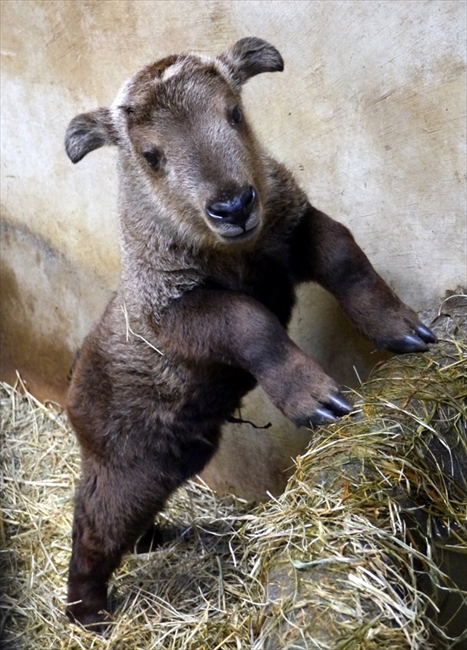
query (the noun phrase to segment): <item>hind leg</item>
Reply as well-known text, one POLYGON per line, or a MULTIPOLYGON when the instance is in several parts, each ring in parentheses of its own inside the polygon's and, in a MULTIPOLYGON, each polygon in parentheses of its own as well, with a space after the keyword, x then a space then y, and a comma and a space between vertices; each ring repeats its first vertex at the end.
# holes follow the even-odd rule
MULTIPOLYGON (((201 470, 214 452, 217 444, 196 439, 172 446, 172 451, 155 455, 147 452, 145 456, 122 456, 118 459, 114 456, 104 464, 83 452, 81 482, 75 498, 72 553, 69 567, 67 616, 72 620, 97 632, 104 632, 106 619, 108 582, 115 569, 119 566, 124 553, 133 550, 137 541, 136 551, 144 552, 174 536, 172 531, 162 531, 154 526, 154 517, 163 507, 164 503, 171 493, 187 479, 201 470)), ((210 438, 216 440, 219 434, 216 429, 210 438)), ((174 433, 173 442, 179 437, 174 433)))
POLYGON ((154 485, 154 481, 144 481, 140 473, 132 472, 128 467, 123 471, 99 467, 92 470, 88 467, 83 470, 82 480, 76 496, 74 514, 72 555, 69 566, 67 615, 72 620, 99 632, 105 628, 107 601, 107 584, 114 570, 118 567, 125 552, 132 549, 138 538, 149 528, 154 516, 163 506, 164 498, 160 498, 160 486, 154 485), (159 492, 158 498, 152 495, 159 492))
POLYGON ((180 537, 183 531, 181 528, 171 527, 167 527, 161 528, 157 523, 152 523, 140 538, 136 542, 134 549, 137 554, 149 553, 155 550, 159 547, 180 537))

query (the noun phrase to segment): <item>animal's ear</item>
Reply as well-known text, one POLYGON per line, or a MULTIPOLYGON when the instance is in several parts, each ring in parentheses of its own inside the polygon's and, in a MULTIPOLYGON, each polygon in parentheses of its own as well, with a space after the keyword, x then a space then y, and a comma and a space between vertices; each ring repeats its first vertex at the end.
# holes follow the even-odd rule
POLYGON ((100 108, 93 111, 81 114, 72 119, 67 129, 65 139, 65 146, 67 154, 73 163, 77 163, 86 155, 90 152, 105 145, 114 145, 118 143, 118 137, 111 118, 110 110, 106 108, 100 108))
POLYGON ((255 37, 248 37, 240 40, 220 56, 221 60, 228 64, 234 75, 241 84, 245 83, 248 79, 260 73, 267 72, 282 71, 284 67, 283 59, 277 49, 265 41, 255 37))

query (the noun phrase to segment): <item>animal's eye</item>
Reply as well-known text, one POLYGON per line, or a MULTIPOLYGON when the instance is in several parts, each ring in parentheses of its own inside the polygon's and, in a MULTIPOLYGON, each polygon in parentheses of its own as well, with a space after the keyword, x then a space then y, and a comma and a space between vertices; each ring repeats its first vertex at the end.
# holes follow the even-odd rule
POLYGON ((229 112, 229 118, 232 125, 237 125, 242 122, 242 113, 239 107, 238 106, 234 106, 229 112))
POLYGON ((152 150, 143 152, 143 156, 146 160, 149 166, 153 169, 158 169, 160 165, 162 156, 160 151, 155 150, 152 150))

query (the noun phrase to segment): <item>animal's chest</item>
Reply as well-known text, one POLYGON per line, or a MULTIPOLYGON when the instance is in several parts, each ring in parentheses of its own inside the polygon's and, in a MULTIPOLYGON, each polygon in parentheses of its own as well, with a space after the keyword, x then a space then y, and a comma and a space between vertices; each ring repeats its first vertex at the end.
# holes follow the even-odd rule
POLYGON ((249 261, 243 284, 242 290, 255 298, 275 314, 284 326, 289 322, 295 301, 295 291, 292 279, 285 262, 271 256, 265 255, 249 261))

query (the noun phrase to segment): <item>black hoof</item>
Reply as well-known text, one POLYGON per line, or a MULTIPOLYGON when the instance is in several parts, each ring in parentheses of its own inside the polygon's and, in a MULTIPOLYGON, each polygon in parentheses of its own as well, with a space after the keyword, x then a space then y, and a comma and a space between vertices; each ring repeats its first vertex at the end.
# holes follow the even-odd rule
POLYGON ((406 334, 406 335, 398 339, 393 340, 388 343, 384 347, 390 351, 396 353, 401 353, 420 352, 428 350, 428 345, 420 337, 415 334, 406 334))
POLYGON ((326 403, 328 406, 332 407, 332 410, 339 415, 344 415, 348 414, 352 411, 352 407, 350 403, 346 400, 342 394, 335 394, 330 397, 326 403))
POLYGON ((416 326, 415 329, 416 334, 426 343, 436 343, 438 339, 436 336, 429 328, 422 324, 416 326))
POLYGON ((66 614, 70 622, 98 635, 104 635, 108 627, 110 620, 110 616, 107 612, 89 613, 84 614, 75 610, 81 606, 71 605, 66 608, 66 614))
POLYGON ((326 407, 321 407, 316 409, 316 410, 310 418, 310 423, 316 425, 323 425, 332 423, 336 421, 337 417, 330 411, 326 407))
POLYGON ((423 324, 413 324, 413 331, 402 336, 385 342, 382 347, 392 352, 399 353, 423 352, 428 350, 428 344, 437 342, 437 338, 431 330, 423 324))
POLYGON ((182 532, 181 530, 174 527, 166 528, 158 528, 160 527, 154 523, 137 541, 134 550, 136 554, 150 553, 151 552, 158 549, 159 547, 180 537, 182 532))
POLYGON ((338 393, 328 397, 326 402, 324 402, 322 406, 318 407, 310 417, 307 425, 317 425, 319 426, 329 424, 335 422, 338 418, 351 413, 352 407, 342 394, 338 393))

